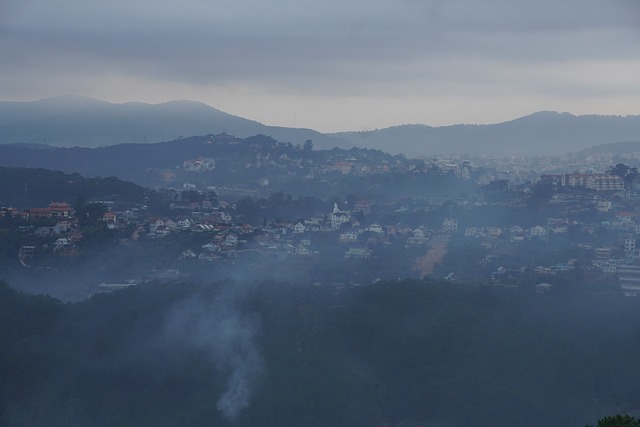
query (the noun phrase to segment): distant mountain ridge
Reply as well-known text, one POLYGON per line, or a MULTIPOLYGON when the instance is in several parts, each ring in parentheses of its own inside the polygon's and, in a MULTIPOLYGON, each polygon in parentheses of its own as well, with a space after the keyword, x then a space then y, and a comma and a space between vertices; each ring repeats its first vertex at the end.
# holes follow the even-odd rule
POLYGON ((502 123, 481 125, 461 124, 437 127, 417 124, 409 124, 362 132, 344 132, 325 134, 309 129, 270 126, 226 113, 202 103, 191 101, 174 101, 158 104, 131 103, 114 104, 90 98, 71 96, 61 96, 30 102, 0 102, 0 144, 21 143, 61 146, 97 147, 126 143, 143 143, 170 141, 180 137, 199 136, 224 132, 243 138, 259 134, 268 135, 280 141, 302 144, 309 139, 320 149, 359 147, 377 149, 394 154, 403 154, 410 157, 456 154, 481 155, 556 155, 583 150, 593 146, 624 141, 640 141, 640 116, 608 116, 590 115, 576 116, 568 113, 540 112, 502 123))
POLYGON ((622 154, 636 153, 640 152, 640 140, 636 141, 624 141, 599 145, 588 148, 579 153, 586 155, 593 154, 611 153, 622 154))
POLYGON ((454 154, 527 155, 556 155, 583 150, 592 146, 622 141, 640 140, 640 116, 601 116, 595 115, 575 116, 569 113, 539 112, 523 117, 502 123, 487 125, 469 125, 463 124, 439 127, 420 125, 404 125, 367 132, 345 132, 331 134, 356 145, 376 149, 383 149, 392 153, 401 152, 409 156, 454 154))
POLYGON ((193 101, 173 101, 157 104, 132 103, 114 104, 85 97, 61 96, 30 102, 0 102, 0 144, 23 143, 70 147, 94 147, 128 143, 163 142, 182 137, 198 136, 225 132, 243 138, 260 134, 269 135, 281 141, 303 144, 309 138, 318 148, 351 147, 344 140, 312 130, 269 126, 226 113, 202 103, 193 101))

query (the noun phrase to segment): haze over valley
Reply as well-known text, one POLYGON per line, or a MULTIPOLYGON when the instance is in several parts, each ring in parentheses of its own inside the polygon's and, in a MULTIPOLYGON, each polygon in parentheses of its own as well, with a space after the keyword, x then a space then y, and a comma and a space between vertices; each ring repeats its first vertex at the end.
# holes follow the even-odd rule
POLYGON ((0 7, 0 427, 224 426, 523 427, 640 427, 640 123, 640 5, 634 0, 503 1, 439 0, 362 0, 307 2, 237 0, 168 2, 7 0, 0 7))
MULTIPOLYGON (((530 407, 530 414, 500 408, 505 425, 583 424, 608 414, 634 411, 635 388, 624 380, 632 368, 637 317, 637 252, 635 248, 639 143, 606 144, 558 157, 455 156, 414 158, 361 148, 317 150, 312 139, 298 145, 263 135, 240 138, 225 134, 185 137, 161 143, 123 144, 94 148, 12 144, 0 145, 2 261, 0 273, 22 295, 6 286, 6 310, 43 320, 5 337, 7 368, 16 372, 25 392, 10 392, 3 415, 7 425, 70 419, 79 424, 167 422, 182 412, 170 404, 155 410, 178 379, 184 392, 176 399, 192 413, 187 424, 254 425, 275 410, 267 425, 277 422, 296 426, 310 418, 317 424, 405 422, 414 417, 466 425, 472 417, 479 425, 495 425, 496 404, 522 380, 538 389, 571 388, 569 400, 531 390, 513 395, 510 407, 530 407), (96 367, 59 353, 57 345, 45 349, 47 339, 78 347, 76 325, 113 319, 87 329, 97 337, 75 351, 88 357, 109 342, 96 367), (619 368, 600 376, 583 375, 606 356, 598 350, 603 339, 619 354, 619 368), (124 375, 148 391, 127 391, 135 410, 106 397, 127 385, 124 375), (506 358, 515 358, 505 382, 470 378, 470 372, 492 372, 507 363, 506 358), (565 374, 572 378, 583 372, 581 381, 549 375, 574 347, 582 348, 565 374), (331 389, 356 387, 358 399, 342 396, 342 402, 362 409, 347 411, 329 399, 331 389), (310 388, 289 376, 302 375, 314 383, 329 367, 342 366, 324 387, 310 388), (441 402, 488 384, 495 387, 453 408, 441 402), (289 416, 281 405, 294 399, 290 391, 278 390, 277 381, 289 381, 303 398, 289 416), (597 406, 581 405, 595 381, 601 383, 597 406), (53 377, 42 363, 50 359, 71 377, 53 377), (453 336, 465 337, 442 355, 436 344, 453 336), (390 326, 402 332, 410 318, 415 325, 397 338, 381 333, 390 326), (404 347, 423 343, 411 359, 399 360, 404 347), (450 362, 467 374, 438 377, 450 362), (163 367, 140 367, 149 350, 163 367), (192 372, 186 373, 181 366, 196 354, 201 354, 192 372), (501 346, 482 346, 485 341, 512 342, 508 355, 501 346), (521 335, 541 337, 533 346, 518 344, 521 335), (81 380, 88 377, 90 384, 104 383, 104 376, 122 379, 98 388, 81 380), (284 329, 290 320, 302 326, 292 335, 284 329), (41 374, 26 381, 24 375, 35 365, 41 374), (450 390, 444 394, 425 388, 435 383, 450 390), (419 315, 436 311, 450 312, 446 318, 419 315), (334 321, 355 326, 337 333, 334 321), (551 334, 551 329, 567 321, 574 325, 551 334), (517 319, 508 332, 494 327, 517 319), (69 304, 26 294, 48 294, 69 304), (210 406, 198 404, 198 395, 209 396, 210 406), (445 336, 423 335, 433 329, 447 331, 445 336), (528 406, 527 399, 542 399, 540 406, 528 406), (619 331, 615 338, 605 338, 611 327, 619 331), (16 357, 34 361, 20 368, 16 357), (128 329, 147 331, 143 340, 128 329), (112 358, 126 358, 114 369, 112 358), (318 401, 318 406, 308 406, 303 399, 318 401), (366 334, 355 347, 351 339, 366 334), (379 386, 389 390, 376 398, 379 386), (111 415, 103 413, 105 398, 111 415), (19 339, 36 334, 23 345, 19 339), (169 350, 177 342, 183 351, 169 350), (467 352, 482 356, 468 360, 467 352), (481 400, 487 411, 476 409, 481 400)), ((6 380, 6 391, 16 385, 6 380)))

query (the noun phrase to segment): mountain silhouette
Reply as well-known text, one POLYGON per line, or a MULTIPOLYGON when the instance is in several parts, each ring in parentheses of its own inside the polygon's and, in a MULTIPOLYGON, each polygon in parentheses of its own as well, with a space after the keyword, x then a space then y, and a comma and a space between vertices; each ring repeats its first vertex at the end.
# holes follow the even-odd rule
POLYGON ((173 101, 157 104, 133 103, 115 104, 84 97, 61 96, 30 102, 0 102, 0 144, 23 143, 70 147, 94 147, 128 143, 145 143, 169 141, 185 137, 224 133, 244 138, 259 134, 268 135, 279 141, 302 145, 306 140, 312 140, 315 148, 322 149, 355 147, 378 149, 394 154, 404 154, 409 157, 455 154, 483 155, 556 155, 583 150, 593 146, 624 141, 640 141, 640 116, 626 116, 576 115, 548 111, 536 113, 509 121, 495 124, 461 124, 436 127, 420 124, 408 124, 370 131, 325 134, 309 129, 270 126, 251 120, 229 114, 202 103, 191 101, 173 101))

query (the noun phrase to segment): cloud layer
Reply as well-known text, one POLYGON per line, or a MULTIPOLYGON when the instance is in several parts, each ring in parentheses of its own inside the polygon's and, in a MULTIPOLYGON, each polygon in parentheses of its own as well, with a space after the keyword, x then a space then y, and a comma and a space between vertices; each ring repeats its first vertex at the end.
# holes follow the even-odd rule
POLYGON ((64 0, 54 2, 42 0, 0 2, 0 92, 4 99, 34 99, 59 94, 81 94, 118 102, 133 101, 156 102, 178 98, 195 99, 230 112, 271 124, 313 127, 323 130, 359 129, 411 122, 432 124, 495 122, 542 109, 566 110, 575 113, 639 114, 640 94, 640 6, 635 0, 578 0, 556 1, 390 0, 313 1, 195 0, 181 2, 64 0))

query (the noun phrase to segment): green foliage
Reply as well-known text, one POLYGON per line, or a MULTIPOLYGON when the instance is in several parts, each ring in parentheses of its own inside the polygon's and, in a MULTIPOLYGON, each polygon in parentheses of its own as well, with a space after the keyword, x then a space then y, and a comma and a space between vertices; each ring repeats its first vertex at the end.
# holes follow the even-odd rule
MULTIPOLYGON (((427 281, 408 280, 379 283, 362 287, 304 287, 281 282, 192 284, 184 283, 145 284, 66 306, 50 298, 22 295, 0 284, 0 418, 5 426, 32 425, 134 426, 141 425, 226 426, 445 425, 497 426, 584 425, 588 420, 639 401, 636 379, 640 374, 635 355, 640 352, 637 331, 640 326, 639 301, 606 294, 550 295, 534 297, 528 293, 427 281), (212 332, 231 312, 248 316, 258 325, 254 343, 265 362, 264 374, 254 383, 251 404, 233 420, 224 419, 214 406, 226 387, 227 368, 214 363, 207 352, 188 340, 177 346, 167 338, 167 321, 178 312, 189 317, 191 303, 199 315, 214 316, 205 331, 212 332), (207 308, 198 312, 198 303, 207 308)), ((601 419, 601 427, 639 425, 632 417, 620 416, 601 419)))
POLYGON ((90 195, 91 199, 106 200, 113 200, 128 203, 136 203, 144 198, 146 190, 138 185, 112 177, 104 178, 85 178, 78 173, 66 174, 62 172, 43 169, 0 167, 0 206, 12 206, 24 209, 35 207, 47 207, 51 202, 58 201, 76 202, 76 205, 86 203, 86 199, 79 199, 79 195, 90 195))
MULTIPOLYGON (((19 293, 12 289, 4 282, 0 280, 0 419, 3 425, 29 425, 19 423, 11 424, 7 421, 20 418, 18 403, 32 396, 39 387, 44 376, 49 375, 51 350, 48 342, 48 338, 56 324, 63 317, 64 307, 59 301, 43 296, 32 296, 19 293)), ((42 423, 34 425, 45 425, 42 423)))
POLYGON ((541 181, 538 181, 533 187, 531 196, 528 203, 530 209, 535 209, 545 205, 549 201, 556 191, 554 184, 541 181))
MULTIPOLYGON (((634 417, 627 415, 621 415, 617 414, 619 415, 605 417, 599 420, 596 427, 640 427, 640 421, 634 417)), ((586 427, 591 427, 590 425, 586 427)))
POLYGON ((83 203, 81 202, 76 204, 76 215, 78 218, 79 225, 84 226, 96 226, 102 222, 103 215, 107 212, 107 208, 104 204, 100 203, 83 203))
POLYGON ((626 185, 630 185, 638 176, 638 167, 629 167, 627 164, 619 163, 607 170, 607 174, 620 176, 624 181, 626 185))
POLYGON ((204 194, 194 190, 184 190, 181 194, 182 200, 190 203, 195 202, 200 203, 205 200, 205 196, 204 194))

